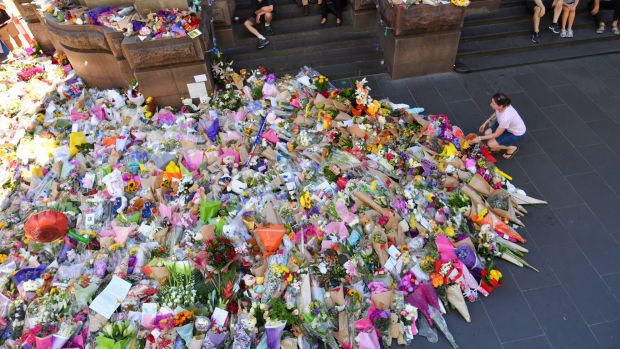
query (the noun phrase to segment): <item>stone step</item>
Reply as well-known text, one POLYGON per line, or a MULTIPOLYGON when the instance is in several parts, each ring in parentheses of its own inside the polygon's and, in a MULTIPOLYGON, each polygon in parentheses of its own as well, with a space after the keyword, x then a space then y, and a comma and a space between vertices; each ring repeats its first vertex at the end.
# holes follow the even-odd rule
MULTIPOLYGON (((585 40, 586 39, 573 38, 572 44, 555 46, 551 44, 547 45, 537 45, 530 49, 521 48, 513 50, 509 53, 504 52, 502 55, 499 50, 493 54, 488 53, 476 55, 458 55, 455 66, 455 71, 460 72, 469 72, 524 65, 569 59, 620 52, 620 37, 617 36, 611 37, 605 33, 601 38, 585 40)), ((587 35, 582 32, 577 35, 587 35)), ((570 42, 571 39, 566 39, 570 42)))
POLYGON ((224 50, 225 55, 236 60, 243 60, 259 58, 263 56, 277 57, 278 56, 290 56, 294 54, 298 54, 302 55, 320 50, 326 51, 346 47, 362 47, 374 45, 378 45, 378 39, 371 33, 344 32, 338 34, 338 39, 334 41, 333 37, 325 36, 321 36, 288 40, 278 40, 278 38, 270 38, 271 44, 260 50, 251 45, 239 46, 224 50))
POLYGON ((336 64, 325 66, 316 66, 317 71, 324 75, 329 77, 331 80, 346 79, 354 80, 363 77, 376 74, 386 73, 387 69, 383 62, 382 57, 377 59, 371 59, 359 61, 336 64))
POLYGON ((591 42, 608 41, 609 46, 617 46, 616 49, 620 51, 620 41, 616 40, 620 38, 612 34, 608 31, 603 34, 596 34, 591 25, 586 28, 574 28, 575 37, 571 38, 561 38, 559 35, 548 32, 544 33, 541 37, 541 44, 533 44, 530 39, 531 32, 522 35, 513 33, 509 36, 485 40, 480 40, 460 43, 458 53, 458 57, 473 56, 505 55, 513 54, 517 52, 534 51, 538 51, 567 46, 577 46, 591 42))
POLYGON ((524 3, 525 0, 502 0, 500 4, 500 8, 512 7, 521 6, 525 6, 524 3))
POLYGON ((500 8, 494 11, 487 13, 477 13, 466 16, 464 22, 465 27, 477 25, 496 23, 500 23, 508 21, 519 20, 526 16, 531 18, 531 16, 524 5, 523 7, 516 6, 500 8))
MULTIPOLYGON (((510 21, 495 23, 488 23, 476 25, 467 25, 463 27, 461 37, 461 43, 480 40, 500 38, 504 38, 508 36, 517 35, 530 35, 533 29, 531 17, 522 17, 521 19, 510 21)), ((582 28, 593 28, 591 17, 587 12, 583 11, 578 13, 573 27, 577 29, 582 28)), ((547 29, 552 20, 550 18, 543 18, 540 26, 541 34, 545 37, 549 35, 556 35, 547 29)))
POLYGON ((318 49, 314 52, 310 52, 302 55, 295 54, 272 57, 268 55, 258 58, 244 60, 240 59, 233 62, 236 69, 247 68, 255 68, 259 66, 264 66, 279 72, 289 71, 297 69, 302 66, 306 65, 314 67, 321 66, 337 65, 343 63, 354 62, 368 60, 381 59, 383 54, 379 46, 371 45, 357 47, 347 47, 325 51, 318 49))

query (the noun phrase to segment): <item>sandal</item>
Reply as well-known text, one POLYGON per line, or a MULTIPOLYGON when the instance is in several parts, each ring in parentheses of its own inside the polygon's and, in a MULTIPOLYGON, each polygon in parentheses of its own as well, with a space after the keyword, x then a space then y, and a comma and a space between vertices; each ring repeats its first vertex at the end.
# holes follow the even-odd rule
POLYGON ((336 23, 338 26, 342 25, 342 20, 339 18, 336 19, 336 23))
POLYGON ((597 34, 601 34, 604 33, 605 29, 605 24, 603 23, 602 22, 596 31, 597 34))
POLYGON ((320 22, 321 25, 323 25, 327 23, 327 18, 322 18, 320 22))
POLYGON ((515 147, 517 148, 511 153, 506 152, 501 156, 505 159, 509 159, 513 158, 515 154, 519 151, 519 147, 515 147))

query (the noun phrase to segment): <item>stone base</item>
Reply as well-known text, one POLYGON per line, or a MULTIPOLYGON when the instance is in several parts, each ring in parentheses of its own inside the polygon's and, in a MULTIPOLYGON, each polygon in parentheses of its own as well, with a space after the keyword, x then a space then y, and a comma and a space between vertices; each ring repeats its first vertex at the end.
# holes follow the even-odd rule
POLYGON ((456 55, 460 36, 460 31, 453 31, 407 36, 394 36, 393 32, 389 31, 386 37, 382 31, 379 35, 384 54, 385 63, 387 67, 392 79, 397 79, 451 71, 454 65, 456 55))
POLYGON ((234 34, 232 26, 226 27, 215 27, 215 35, 217 43, 220 48, 225 48, 234 47, 235 43, 234 34))
POLYGON ((37 21, 38 22, 27 23, 27 25, 32 34, 34 38, 38 43, 42 50, 47 53, 54 53, 55 48, 50 35, 45 25, 37 21))
POLYGON ((376 28, 378 23, 377 18, 377 13, 376 9, 372 8, 371 9, 353 10, 353 25, 355 31, 368 31, 372 30, 376 28))
POLYGON ((139 82, 142 93, 146 96, 150 96, 154 98, 157 104, 161 105, 177 107, 181 107, 183 98, 188 98, 189 94, 187 84, 195 82, 194 76, 199 75, 206 74, 208 78, 206 83, 208 92, 213 90, 212 81, 210 77, 210 71, 205 63, 192 63, 183 65, 173 65, 165 67, 159 67, 147 69, 138 69, 134 71, 135 76, 139 82))
POLYGON ((492 11, 496 10, 500 7, 501 0, 469 0, 471 1, 469 6, 465 8, 465 15, 468 15, 480 13, 488 13, 492 11))
POLYGON ((102 89, 115 88, 127 86, 133 78, 129 64, 125 59, 119 60, 112 55, 107 53, 97 52, 82 52, 64 47, 64 52, 71 63, 77 75, 85 81, 88 85, 102 89))

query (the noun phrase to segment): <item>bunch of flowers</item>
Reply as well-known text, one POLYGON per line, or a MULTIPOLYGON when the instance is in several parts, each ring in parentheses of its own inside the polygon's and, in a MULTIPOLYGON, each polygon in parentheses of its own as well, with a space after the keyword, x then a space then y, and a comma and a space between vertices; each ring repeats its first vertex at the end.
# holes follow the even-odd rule
POLYGON ((183 310, 174 316, 173 321, 174 326, 176 327, 180 327, 184 325, 188 324, 194 321, 195 317, 193 313, 187 310, 183 310))
POLYGON ((45 71, 44 67, 38 66, 31 66, 29 67, 24 68, 16 74, 18 75, 18 76, 20 80, 24 81, 28 81, 35 77, 42 75, 45 71))
POLYGON ((313 79, 314 85, 320 93, 321 92, 326 91, 329 87, 329 82, 328 78, 322 75, 318 76, 313 79))
POLYGON ((195 303, 197 294, 195 286, 195 280, 193 271, 188 262, 176 262, 167 266, 169 274, 169 278, 168 283, 161 288, 159 292, 159 298, 162 304, 172 309, 176 308, 178 306, 189 306, 195 303))
POLYGON ((502 273, 498 269, 492 268, 490 269, 484 269, 481 273, 482 276, 481 285, 487 292, 491 293, 496 287, 501 287, 504 283, 504 278, 502 273))
POLYGON ((217 270, 221 271, 228 265, 235 260, 237 254, 233 245, 230 239, 223 237, 215 237, 217 238, 207 241, 205 248, 207 263, 213 267, 217 270))
POLYGON ((127 320, 111 323, 107 323, 96 338, 97 348, 107 349, 126 348, 129 342, 136 336, 138 329, 136 325, 127 320))

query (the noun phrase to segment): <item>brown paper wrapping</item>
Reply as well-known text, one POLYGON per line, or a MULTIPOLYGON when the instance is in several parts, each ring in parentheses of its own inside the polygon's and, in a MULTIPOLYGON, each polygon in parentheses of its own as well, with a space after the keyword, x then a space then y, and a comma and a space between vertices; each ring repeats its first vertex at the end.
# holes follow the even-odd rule
POLYGON ((205 225, 200 228, 200 233, 202 237, 202 241, 205 242, 215 239, 215 226, 211 224, 207 225, 205 225))
POLYGON ((264 277, 266 273, 268 266, 268 264, 267 263, 263 261, 260 265, 254 266, 256 267, 251 268, 252 274, 256 277, 264 277))
POLYGON ((108 321, 104 316, 93 311, 92 310, 89 314, 89 320, 88 329, 89 333, 93 333, 98 331, 102 329, 103 327, 107 322, 108 321))
POLYGON ((471 322, 471 318, 466 304, 463 295, 459 286, 455 284, 452 284, 446 289, 446 293, 448 301, 459 313, 465 320, 467 323, 471 322))
POLYGON ((168 267, 151 267, 151 272, 150 277, 155 280, 159 282, 160 285, 165 285, 169 277, 169 272, 167 268, 168 267))
POLYGON ((342 284, 339 287, 333 288, 329 290, 330 297, 334 304, 340 306, 345 304, 344 293, 344 288, 342 284))
POLYGON ((391 290, 375 294, 371 294, 371 300, 373 304, 377 309, 381 310, 385 310, 389 309, 392 303, 393 299, 393 292, 394 291, 391 290))
POLYGON ((472 177, 468 184, 471 187, 479 193, 485 196, 489 195, 493 192, 493 188, 485 181, 483 177, 477 173, 472 176, 472 177))
POLYGON ((297 339, 292 337, 288 337, 286 338, 281 340, 280 343, 280 348, 283 349, 297 349, 297 344, 298 346, 297 339))
POLYGON ((448 189, 452 189, 457 187, 460 183, 458 179, 452 176, 446 176, 446 177, 443 184, 442 183, 441 188, 448 189))
POLYGON ((471 238, 467 237, 467 238, 458 241, 454 243, 455 248, 465 244, 470 246, 472 249, 472 250, 476 251, 476 249, 472 241, 471 242, 471 238))
POLYGON ((388 210, 383 208, 370 197, 367 193, 363 192, 354 192, 353 194, 356 200, 357 200, 362 204, 384 215, 387 215, 388 210))
POLYGON ((380 263, 381 266, 385 265, 389 258, 389 256, 386 250, 382 248, 381 249, 381 245, 385 245, 387 244, 374 243, 373 241, 372 246, 373 244, 373 249, 377 255, 379 259, 380 263))
POLYGON ((345 311, 343 311, 338 313, 338 331, 333 332, 333 337, 337 340, 341 347, 345 347, 345 344, 350 341, 349 325, 347 316, 345 311))

